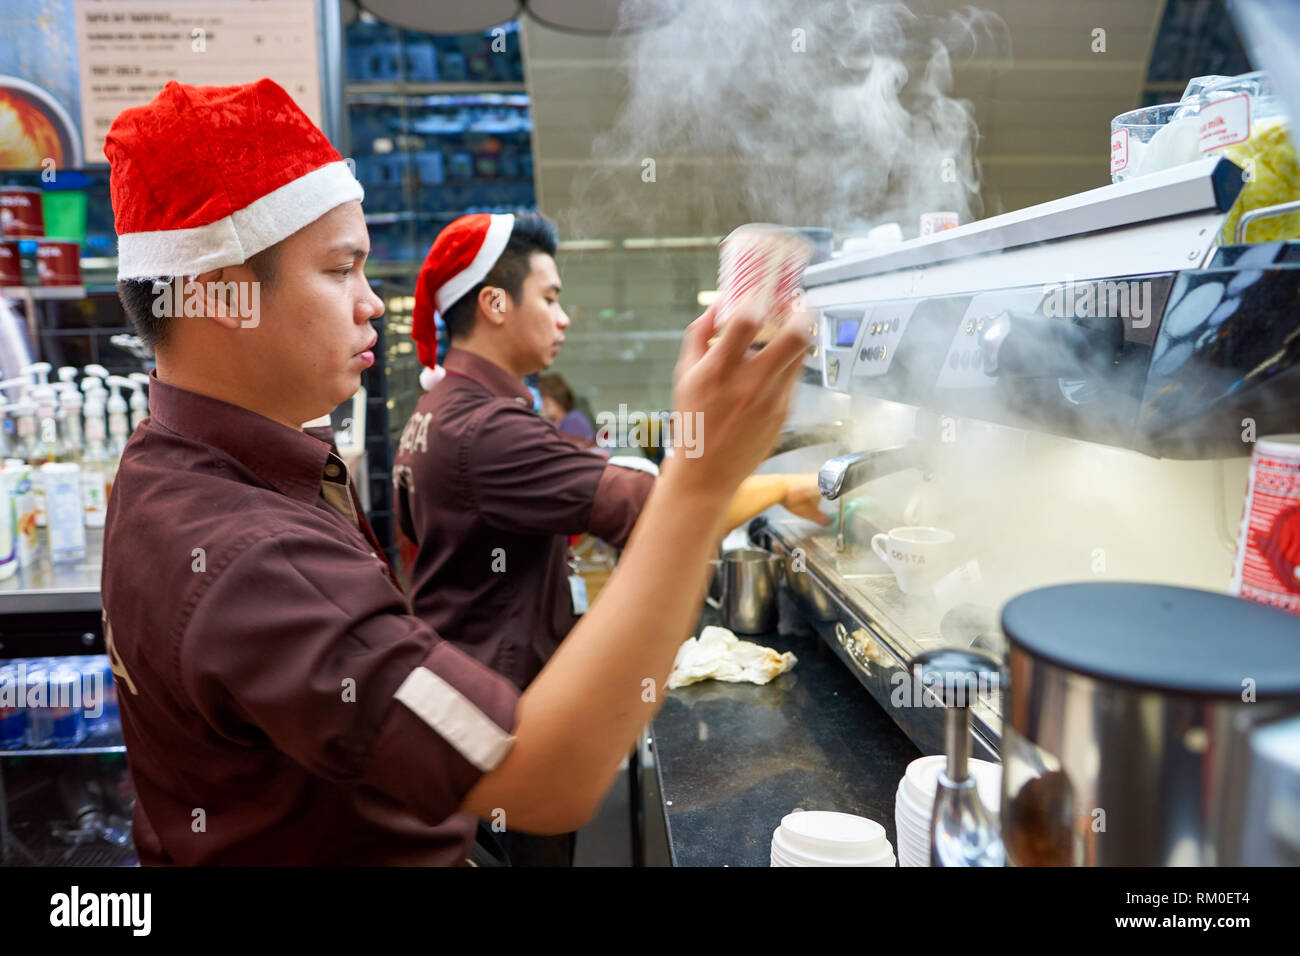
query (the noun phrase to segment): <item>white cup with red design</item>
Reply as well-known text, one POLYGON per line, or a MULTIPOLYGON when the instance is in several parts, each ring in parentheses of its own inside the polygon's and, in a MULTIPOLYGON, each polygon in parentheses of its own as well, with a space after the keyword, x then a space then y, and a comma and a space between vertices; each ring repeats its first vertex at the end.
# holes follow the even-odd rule
POLYGON ((933 594, 935 584, 954 564, 954 543, 957 537, 948 530, 927 526, 906 526, 892 529, 887 533, 879 533, 873 536, 871 546, 876 555, 893 571, 900 589, 904 594, 929 596, 933 594))
POLYGON ((739 311, 759 318, 763 325, 757 341, 769 339, 782 315, 798 295, 804 270, 813 252, 812 243, 793 230, 770 224, 754 223, 738 227, 722 241, 719 254, 718 303, 715 324, 720 325, 739 311))
POLYGON ((1255 443, 1244 505, 1231 590, 1237 596, 1300 614, 1300 433, 1262 437, 1255 443))

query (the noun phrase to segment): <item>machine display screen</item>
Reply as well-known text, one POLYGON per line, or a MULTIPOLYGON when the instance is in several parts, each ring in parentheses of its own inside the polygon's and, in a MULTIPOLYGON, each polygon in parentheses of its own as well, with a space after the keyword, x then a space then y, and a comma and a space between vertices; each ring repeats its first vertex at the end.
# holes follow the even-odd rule
POLYGON ((861 319, 841 320, 836 325, 835 343, 837 347, 852 347, 855 343, 861 323, 861 319))

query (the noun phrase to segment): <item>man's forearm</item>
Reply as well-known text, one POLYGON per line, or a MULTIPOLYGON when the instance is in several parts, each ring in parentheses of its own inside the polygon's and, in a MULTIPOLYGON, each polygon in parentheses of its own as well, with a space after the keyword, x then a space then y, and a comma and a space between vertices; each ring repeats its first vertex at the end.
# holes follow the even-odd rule
POLYGON ((745 523, 783 500, 789 481, 789 476, 781 474, 751 475, 741 483, 727 508, 723 529, 726 531, 745 523))
POLYGON ((662 704, 667 677, 681 642, 690 635, 698 617, 707 581, 707 560, 715 554, 723 526, 724 501, 682 488, 670 469, 656 483, 618 566, 596 601, 520 699, 516 720, 516 743, 497 770, 483 778, 466 799, 465 809, 478 813, 500 806, 506 813, 507 827, 555 829, 542 821, 565 817, 565 806, 597 806, 638 735, 662 704), (512 798, 512 781, 532 780, 528 801, 512 798), (508 802, 516 802, 517 811, 513 816, 508 802))

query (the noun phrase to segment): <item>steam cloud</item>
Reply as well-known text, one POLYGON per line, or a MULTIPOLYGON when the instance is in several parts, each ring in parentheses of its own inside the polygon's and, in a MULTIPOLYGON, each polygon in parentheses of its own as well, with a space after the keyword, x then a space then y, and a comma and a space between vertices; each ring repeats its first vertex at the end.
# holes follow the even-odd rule
MULTIPOLYGON (((728 231, 737 216, 796 225, 825 225, 843 232, 895 220, 911 236, 923 211, 952 210, 965 222, 982 215, 977 129, 970 102, 953 96, 953 62, 976 57, 1004 60, 1010 57, 1010 35, 997 16, 971 8, 939 15, 919 15, 900 3, 875 0, 685 0, 667 25, 626 37, 628 97, 613 129, 597 138, 593 151, 607 172, 579 185, 579 205, 599 205, 609 221, 630 213, 642 228, 652 227, 659 204, 692 202, 705 229, 728 231), (645 189, 637 177, 646 159, 656 159, 656 188, 645 189)), ((669 0, 624 0, 623 21, 653 20, 669 0)))

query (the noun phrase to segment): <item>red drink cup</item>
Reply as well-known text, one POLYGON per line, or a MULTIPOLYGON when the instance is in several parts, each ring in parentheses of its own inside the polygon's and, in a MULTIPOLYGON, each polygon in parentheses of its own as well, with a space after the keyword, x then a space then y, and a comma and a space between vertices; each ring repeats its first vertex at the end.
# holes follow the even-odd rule
POLYGON ((22 286, 23 282, 18 240, 0 240, 0 287, 22 286))
POLYGON ((813 251, 811 243, 792 230, 770 224, 749 224, 736 229, 721 242, 719 261, 717 325, 741 311, 760 319, 766 326, 776 322, 798 293, 804 269, 813 251))
POLYGON ((1253 453, 1231 589, 1234 595, 1300 614, 1300 434, 1267 436, 1257 440, 1253 453))
POLYGON ((80 263, 80 243, 75 240, 51 238, 44 238, 39 241, 36 254, 39 282, 40 286, 78 286, 82 284, 82 277, 80 263))
POLYGON ((44 235, 43 207, 40 188, 4 186, 0 188, 0 234, 5 238, 37 238, 44 235))

